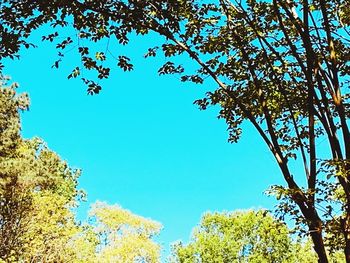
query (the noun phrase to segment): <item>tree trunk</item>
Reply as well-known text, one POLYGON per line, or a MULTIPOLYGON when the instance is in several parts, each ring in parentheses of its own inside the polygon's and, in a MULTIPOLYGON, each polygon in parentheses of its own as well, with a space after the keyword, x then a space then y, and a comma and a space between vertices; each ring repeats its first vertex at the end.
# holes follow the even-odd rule
POLYGON ((323 241, 322 232, 322 222, 318 220, 314 220, 316 221, 311 222, 310 227, 309 225, 310 233, 314 245, 314 249, 317 254, 319 263, 328 263, 327 252, 326 254, 325 246, 323 241))
POLYGON ((346 218, 341 221, 341 225, 345 241, 344 253, 345 257, 347 263, 350 263, 350 228, 349 230, 350 215, 348 212, 346 218))
POLYGON ((344 251, 345 255, 346 263, 350 263, 350 241, 348 238, 345 243, 345 247, 344 251))

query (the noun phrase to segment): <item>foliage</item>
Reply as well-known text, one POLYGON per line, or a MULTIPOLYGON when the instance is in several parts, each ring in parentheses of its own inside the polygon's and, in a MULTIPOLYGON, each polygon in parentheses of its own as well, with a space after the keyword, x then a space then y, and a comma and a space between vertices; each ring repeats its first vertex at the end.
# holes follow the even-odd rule
POLYGON ((14 155, 14 150, 20 142, 20 133, 19 110, 24 110, 28 108, 29 102, 28 96, 25 94, 21 94, 20 96, 16 96, 15 89, 18 85, 14 83, 9 87, 5 87, 8 78, 0 75, 0 86, 1 90, 0 97, 0 123, 1 127, 0 132, 0 153, 1 158, 6 157, 6 156, 10 157, 14 155))
POLYGON ((28 108, 28 98, 25 94, 17 96, 15 90, 16 84, 11 87, 1 87, 0 94, 0 129, 1 133, 0 140, 1 149, 0 153, 0 169, 1 173, 0 186, 0 258, 10 262, 17 262, 24 259, 37 262, 42 261, 50 261, 51 256, 58 262, 66 262, 67 258, 61 258, 69 253, 63 252, 69 250, 68 241, 79 229, 74 220, 73 214, 71 210, 79 194, 76 188, 79 171, 73 170, 54 153, 48 149, 40 139, 25 140, 21 138, 20 131, 19 110, 28 108))
POLYGON ((57 154, 48 149, 44 142, 37 138, 28 140, 21 137, 19 111, 27 109, 29 102, 27 94, 17 95, 15 89, 18 86, 4 87, 6 80, 2 77, 3 82, 0 89, 0 262, 72 262, 76 263, 97 262, 128 262, 133 263, 137 260, 141 262, 159 262, 160 246, 152 241, 152 237, 159 233, 161 227, 159 223, 138 216, 117 206, 110 206, 104 203, 96 203, 91 211, 91 224, 81 224, 76 221, 74 215, 74 209, 83 193, 77 189, 77 180, 81 171, 69 167, 57 154))
MULTIPOLYGON (((1 32, 0 57, 16 57, 21 46, 30 47, 27 38, 32 31, 45 24, 49 24, 53 31, 42 38, 55 43, 59 52, 54 67, 58 67, 69 47, 75 48, 80 55, 83 66, 75 67, 69 77, 79 77, 82 69, 95 71, 99 79, 108 78, 110 70, 103 61, 114 59, 116 64, 125 71, 134 69, 131 60, 123 54, 113 54, 108 45, 95 54, 89 46, 105 38, 116 40, 123 45, 128 44, 131 32, 142 35, 152 32, 164 36, 164 42, 148 49, 146 57, 162 53, 168 61, 158 70, 159 74, 181 74, 181 80, 201 83, 206 79, 212 79, 214 87, 205 98, 195 101, 202 110, 214 104, 220 106, 219 117, 227 122, 230 142, 236 142, 240 138, 242 122, 248 121, 252 124, 273 155, 287 185, 272 188, 273 193, 285 200, 279 207, 280 211, 295 218, 301 232, 309 234, 321 262, 328 262, 326 245, 333 251, 341 247, 350 263, 350 140, 350 133, 348 125, 349 109, 350 41, 349 0, 267 0, 263 1, 253 0, 240 1, 236 0, 203 1, 189 0, 146 1, 130 0, 93 1, 87 0, 61 1, 57 0, 48 2, 4 0, 0 9, 1 32), (175 63, 174 57, 186 54, 199 67, 193 72, 175 63), (340 206, 328 201, 333 198, 323 195, 338 187, 344 194, 340 206), (60 27, 73 27, 77 32, 76 36, 60 36, 60 27), (326 140, 330 146, 321 152, 319 144, 326 140), (294 162, 304 169, 303 173, 295 168, 294 162), (335 239, 330 231, 336 231, 339 238, 335 239)), ((82 78, 90 94, 99 93, 102 87, 92 79, 82 78)))
POLYGON ((284 224, 276 220, 269 214, 265 211, 260 210, 258 211, 245 211, 229 213, 208 213, 203 216, 199 226, 194 231, 191 241, 188 245, 184 245, 180 242, 173 246, 173 262, 185 263, 194 262, 263 262, 316 262, 316 255, 309 250, 303 250, 303 245, 298 245, 291 240, 288 229, 284 224))
POLYGON ((111 206, 105 203, 97 202, 93 206, 90 212, 91 219, 95 219, 95 231, 98 235, 99 243, 98 250, 99 250, 97 262, 124 262, 128 263, 139 262, 159 262, 160 250, 160 246, 151 239, 160 232, 161 226, 159 223, 136 215, 127 210, 122 209, 120 206, 116 205, 111 206))

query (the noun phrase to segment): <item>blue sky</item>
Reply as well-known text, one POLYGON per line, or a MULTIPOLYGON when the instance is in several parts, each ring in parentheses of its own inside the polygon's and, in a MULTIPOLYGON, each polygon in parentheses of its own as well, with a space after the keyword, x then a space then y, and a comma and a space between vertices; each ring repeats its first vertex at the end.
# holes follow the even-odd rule
POLYGON ((110 78, 102 83, 104 87, 100 95, 88 96, 84 85, 79 80, 67 80, 67 76, 77 61, 73 54, 68 54, 61 70, 50 69, 56 57, 55 49, 43 43, 38 48, 21 51, 21 59, 16 61, 5 61, 5 73, 21 85, 20 91, 28 92, 31 99, 30 111, 23 114, 23 135, 28 138, 38 136, 44 139, 51 149, 55 151, 73 167, 78 167, 83 170, 79 186, 88 192, 88 202, 82 205, 79 211, 79 218, 84 218, 90 204, 98 200, 119 204, 135 213, 161 222, 164 227, 159 239, 164 249, 163 256, 167 255, 170 242, 181 239, 186 242, 190 236, 191 230, 199 221, 203 212, 255 208, 272 208, 275 203, 275 199, 266 197, 263 193, 270 185, 282 183, 281 176, 271 154, 249 124, 244 125, 243 137, 238 144, 228 144, 225 122, 216 118, 217 108, 211 108, 206 111, 199 111, 193 103, 195 99, 201 98, 206 91, 216 87, 209 81, 203 85, 193 85, 179 82, 176 76, 157 76, 157 68, 165 59, 161 57, 154 59, 143 59, 142 55, 152 41, 157 39, 148 38, 143 40, 139 39, 126 48, 114 47, 117 51, 124 52, 135 59, 135 71, 125 73, 115 67, 110 78))

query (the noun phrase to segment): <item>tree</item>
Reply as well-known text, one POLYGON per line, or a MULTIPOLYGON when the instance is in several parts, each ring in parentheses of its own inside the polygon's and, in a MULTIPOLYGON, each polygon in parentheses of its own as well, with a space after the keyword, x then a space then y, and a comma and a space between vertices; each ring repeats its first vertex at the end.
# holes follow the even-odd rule
POLYGON ((153 236, 159 233, 161 227, 159 223, 136 215, 116 205, 112 206, 98 202, 91 208, 90 223, 81 224, 75 220, 73 209, 76 207, 83 193, 77 189, 77 180, 80 175, 80 171, 69 167, 57 154, 50 150, 41 139, 23 139, 20 134, 20 110, 26 110, 30 104, 27 94, 16 95, 16 83, 9 87, 5 86, 6 78, 0 76, 0 150, 0 262, 118 262, 159 262, 160 246, 152 240, 153 236))
POLYGON ((53 262, 67 262, 69 255, 73 253, 68 245, 70 239, 80 230, 75 221, 72 210, 80 193, 76 188, 79 171, 72 169, 53 152, 49 150, 42 140, 35 138, 28 141, 20 137, 20 125, 19 110, 24 110, 29 106, 27 94, 16 95, 15 89, 16 85, 4 88, 1 82, 0 95, 0 169, 1 173, 0 182, 0 258, 8 262, 16 262, 24 260, 31 262, 53 262))
MULTIPOLYGON (((199 225, 194 230, 189 244, 185 245, 179 242, 173 244, 171 262, 176 263, 211 262, 221 263, 230 262, 276 262, 292 263, 296 262, 305 263, 317 262, 317 255, 312 251, 310 239, 295 239, 290 235, 290 231, 284 223, 271 216, 267 211, 261 210, 255 211, 251 209, 246 211, 239 211, 219 213, 207 213, 203 216, 199 225)), ((344 262, 344 255, 338 252, 332 255, 331 262, 337 263, 344 262)))
POLYGON ((198 227, 195 228, 191 241, 188 245, 184 245, 180 242, 174 244, 172 261, 175 263, 206 262, 214 262, 218 263, 231 262, 308 262, 317 262, 316 254, 307 249, 307 244, 298 244, 293 242, 289 234, 289 230, 285 224, 274 219, 270 214, 263 210, 255 211, 250 211, 241 211, 229 213, 208 213, 203 216, 198 227))
MULTIPOLYGON (((280 208, 283 216, 288 213, 295 219, 300 233, 310 235, 320 262, 328 262, 326 247, 332 250, 342 249, 346 257, 346 262, 350 262, 350 133, 348 125, 349 109, 349 59, 350 55, 349 0, 268 0, 264 1, 252 0, 240 1, 236 0, 202 1, 189 0, 145 1, 132 0, 90 1, 24 1, 5 0, 0 9, 1 32, 0 57, 16 57, 21 46, 30 47, 31 43, 26 42, 31 32, 44 24, 50 24, 54 32, 43 36, 43 40, 56 41, 59 58, 53 65, 58 68, 66 48, 75 46, 81 57, 83 67, 75 67, 69 77, 78 77, 83 69, 96 71, 98 79, 109 77, 110 69, 102 64, 107 58, 116 59, 118 66, 125 70, 132 70, 133 66, 128 56, 112 54, 108 46, 93 55, 88 46, 81 45, 83 39, 97 42, 103 38, 116 39, 123 45, 128 44, 130 32, 142 35, 152 32, 164 36, 164 42, 149 48, 145 56, 154 56, 161 51, 169 60, 159 69, 158 74, 181 74, 181 80, 201 83, 207 78, 212 80, 215 90, 208 92, 206 97, 195 102, 202 110, 214 104, 220 107, 219 117, 227 121, 230 142, 237 142, 241 134, 241 124, 247 121, 252 124, 273 155, 285 181, 286 186, 276 186, 272 190, 282 201, 280 208), (176 65, 172 57, 186 55, 199 67, 193 72, 187 70, 181 65, 176 65), (72 27, 78 32, 76 37, 59 38, 57 27, 72 27), (329 145, 326 150, 320 149, 319 142, 327 141, 329 145), (304 169, 294 169, 294 162, 304 169)), ((91 94, 98 93, 102 87, 91 79, 82 78, 91 94)))
POLYGON ((98 247, 97 262, 123 262, 127 263, 142 262, 147 262, 152 263, 159 262, 160 258, 160 246, 151 239, 156 235, 160 233, 161 226, 159 223, 136 215, 127 210, 123 209, 117 205, 110 205, 101 202, 97 202, 92 207, 90 212, 91 220, 95 219, 94 228, 99 240, 98 247))

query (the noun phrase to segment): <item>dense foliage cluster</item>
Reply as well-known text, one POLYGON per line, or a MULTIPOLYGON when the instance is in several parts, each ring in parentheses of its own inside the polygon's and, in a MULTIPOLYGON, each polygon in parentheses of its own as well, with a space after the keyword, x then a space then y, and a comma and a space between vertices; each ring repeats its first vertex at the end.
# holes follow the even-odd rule
MULTIPOLYGON (((212 79, 213 88, 205 98, 195 101, 202 110, 214 104, 220 107, 219 116, 227 122, 230 141, 235 142, 240 138, 242 121, 250 121, 275 158, 286 184, 272 188, 272 192, 284 200, 278 208, 282 215, 290 214, 296 221, 299 233, 310 235, 320 262, 328 262, 327 247, 332 251, 342 249, 350 263, 350 133, 348 125, 349 112, 350 40, 350 2, 346 0, 248 0, 244 1, 232 0, 205 1, 187 0, 108 0, 37 1, 27 0, 4 0, 0 7, 0 58, 15 57, 21 47, 34 45, 27 40, 32 31, 43 25, 50 25, 52 32, 43 36, 43 40, 55 42, 59 58, 53 65, 58 68, 67 50, 75 49, 81 58, 81 66, 74 66, 69 78, 80 77, 82 70, 97 72, 97 79, 107 78, 111 70, 103 62, 111 58, 121 68, 126 71, 134 69, 131 60, 124 54, 114 54, 108 44, 116 41, 123 45, 128 44, 131 33, 144 35, 152 32, 162 36, 164 40, 147 49, 146 57, 162 54, 168 59, 159 70, 159 74, 180 74, 181 80, 201 83, 206 79, 212 79), (175 57, 187 55, 198 68, 193 71, 177 63, 175 57), (109 39, 107 46, 96 52, 93 43, 104 39, 109 39), (74 36, 60 36, 61 27, 74 29, 74 36), (326 139, 329 147, 320 153, 317 146, 326 139), (305 171, 294 170, 295 162, 305 171)), ((99 93, 102 87, 93 79, 82 78, 91 94, 99 93)))
POLYGON ((34 261, 47 261, 52 257, 58 259, 62 256, 70 253, 60 253, 69 249, 67 241, 77 229, 73 219, 73 215, 69 208, 73 207, 79 193, 76 188, 79 172, 71 169, 39 139, 26 140, 21 138, 19 111, 28 108, 29 98, 24 94, 18 96, 15 91, 16 83, 9 87, 4 87, 2 82, 0 93, 1 104, 0 109, 0 129, 1 133, 0 140, 0 169, 1 173, 0 184, 0 257, 6 261, 17 262, 24 258, 34 261))
POLYGON ((196 229, 193 234, 192 242, 187 245, 179 243, 175 244, 173 249, 175 256, 173 261, 186 263, 195 262, 293 262, 317 262, 316 255, 311 252, 310 244, 295 244, 290 238, 288 228, 282 223, 277 221, 265 211, 246 211, 248 212, 218 213, 208 214, 204 215, 199 226, 196 229))

